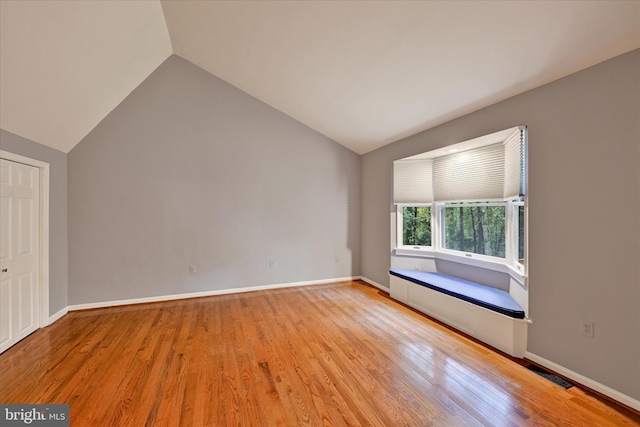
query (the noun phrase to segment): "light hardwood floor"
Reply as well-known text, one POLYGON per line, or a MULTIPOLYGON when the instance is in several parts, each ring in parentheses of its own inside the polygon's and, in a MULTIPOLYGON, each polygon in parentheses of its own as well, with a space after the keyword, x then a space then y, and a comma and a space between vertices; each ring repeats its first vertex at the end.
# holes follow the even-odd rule
POLYGON ((0 356, 0 403, 70 403, 72 426, 291 426, 299 425, 452 426, 640 426, 638 415, 574 387, 566 390, 534 374, 516 362, 454 332, 379 293, 376 289, 352 281, 343 283, 282 289, 68 313, 52 326, 38 331, 0 356))

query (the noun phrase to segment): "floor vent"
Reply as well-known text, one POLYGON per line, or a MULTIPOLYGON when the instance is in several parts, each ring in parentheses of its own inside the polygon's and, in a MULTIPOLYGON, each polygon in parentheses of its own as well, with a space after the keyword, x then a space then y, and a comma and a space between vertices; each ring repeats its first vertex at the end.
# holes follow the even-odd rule
POLYGON ((566 389, 573 387, 575 385, 570 382, 536 365, 527 366, 527 369, 552 382, 566 389))

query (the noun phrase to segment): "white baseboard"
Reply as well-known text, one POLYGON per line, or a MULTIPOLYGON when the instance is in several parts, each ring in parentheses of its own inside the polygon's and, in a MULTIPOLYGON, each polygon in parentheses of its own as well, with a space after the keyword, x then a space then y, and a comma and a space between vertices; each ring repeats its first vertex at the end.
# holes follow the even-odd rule
POLYGON ((92 303, 88 303, 71 305, 67 307, 68 311, 74 311, 99 308, 148 303, 210 296, 266 290, 292 287, 313 285, 333 283, 345 281, 356 280, 360 278, 359 276, 354 276, 350 277, 336 278, 311 281, 283 283, 284 284, 263 285, 250 287, 234 288, 178 294, 172 294, 149 297, 120 300, 116 300, 92 303))
POLYGON ((64 308, 60 310, 54 314, 49 317, 48 321, 49 322, 45 325, 48 326, 52 324, 67 314, 68 310, 68 307, 64 307, 64 308))
POLYGON ((611 398, 633 409, 640 411, 640 401, 622 393, 596 381, 555 363, 537 355, 527 351, 525 355, 526 358, 570 379, 572 379, 581 384, 593 390, 611 398))
POLYGON ((359 276, 358 279, 361 280, 362 280, 375 287, 386 292, 389 292, 390 290, 389 288, 377 283, 374 281, 363 276, 359 276))

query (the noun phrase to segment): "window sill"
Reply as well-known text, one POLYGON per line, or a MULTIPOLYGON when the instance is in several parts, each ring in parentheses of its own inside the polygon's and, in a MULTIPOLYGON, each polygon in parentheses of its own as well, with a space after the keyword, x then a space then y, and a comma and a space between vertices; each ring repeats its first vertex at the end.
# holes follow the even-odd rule
POLYGON ((507 264, 477 257, 464 255, 460 255, 448 252, 436 251, 430 248, 423 248, 401 247, 394 250, 395 256, 407 256, 449 261, 508 274, 523 287, 527 289, 528 279, 524 272, 514 267, 507 264))
POLYGON ((433 249, 426 247, 421 248, 407 247, 402 247, 400 248, 396 248, 394 251, 396 255, 405 256, 415 256, 427 258, 436 258, 436 253, 433 249))

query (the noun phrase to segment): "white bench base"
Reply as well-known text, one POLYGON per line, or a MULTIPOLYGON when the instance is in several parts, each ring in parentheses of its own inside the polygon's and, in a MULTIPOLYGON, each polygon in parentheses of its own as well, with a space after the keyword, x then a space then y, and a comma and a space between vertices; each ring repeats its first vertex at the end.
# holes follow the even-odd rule
POLYGON ((395 276, 390 274, 390 293, 391 297, 447 324, 485 343, 514 357, 523 358, 525 354, 527 345, 528 319, 516 319, 429 288, 395 276))

